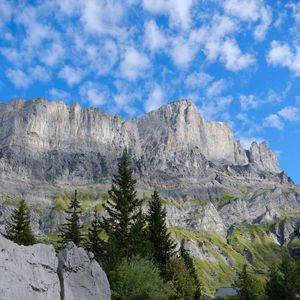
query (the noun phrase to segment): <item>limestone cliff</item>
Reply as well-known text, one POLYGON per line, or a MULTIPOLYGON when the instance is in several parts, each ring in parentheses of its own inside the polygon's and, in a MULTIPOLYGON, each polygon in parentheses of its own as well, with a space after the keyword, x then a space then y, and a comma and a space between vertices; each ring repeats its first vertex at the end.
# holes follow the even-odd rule
POLYGON ((140 178, 147 177, 161 177, 161 173, 172 174, 177 169, 176 177, 185 177, 185 181, 188 185, 191 177, 206 177, 216 171, 212 164, 217 167, 226 165, 241 166, 253 165, 252 177, 259 177, 261 172, 279 173, 279 167, 275 156, 264 141, 259 145, 253 143, 249 152, 244 150, 240 142, 235 140, 231 129, 222 122, 207 122, 201 115, 192 101, 184 100, 171 103, 136 120, 125 121, 117 117, 110 116, 100 110, 91 108, 81 108, 77 103, 70 107, 62 102, 50 102, 42 98, 27 101, 17 99, 0 105, 0 175, 3 180, 35 182, 67 183, 78 182, 94 183, 107 182, 115 169, 116 161, 126 149, 131 156, 136 173, 140 178), (207 161, 205 168, 199 169, 199 161, 207 161))

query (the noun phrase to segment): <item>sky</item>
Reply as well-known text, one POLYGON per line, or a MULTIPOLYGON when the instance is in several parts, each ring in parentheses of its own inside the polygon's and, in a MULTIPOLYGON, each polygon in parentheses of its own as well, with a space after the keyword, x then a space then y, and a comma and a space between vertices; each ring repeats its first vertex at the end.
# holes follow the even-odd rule
POLYGON ((76 102, 85 107, 96 107, 112 114, 117 114, 127 119, 137 118, 152 110, 177 99, 192 99, 205 119, 226 122, 232 129, 236 138, 242 141, 246 149, 253 140, 265 140, 277 154, 281 167, 300 185, 300 1, 252 0, 93 0, 56 0, 28 1, 0 0, 0 102, 21 97, 27 99, 39 97, 71 103, 76 102))

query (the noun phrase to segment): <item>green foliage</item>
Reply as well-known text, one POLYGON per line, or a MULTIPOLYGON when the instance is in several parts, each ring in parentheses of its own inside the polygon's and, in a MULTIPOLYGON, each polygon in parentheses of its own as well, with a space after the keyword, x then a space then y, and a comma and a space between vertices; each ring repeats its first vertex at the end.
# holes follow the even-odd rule
POLYGON ((194 280, 185 264, 183 259, 180 257, 173 257, 170 261, 167 267, 167 278, 171 285, 171 286, 174 291, 174 295, 170 297, 170 300, 180 300, 182 299, 193 300, 196 292, 197 291, 197 287, 194 280))
POLYGON ((202 288, 196 271, 195 266, 191 257, 187 250, 185 248, 185 242, 183 239, 181 242, 180 251, 180 255, 184 262, 186 267, 188 270, 194 282, 195 286, 196 287, 194 297, 193 295, 193 300, 200 300, 202 292, 201 293, 202 288))
POLYGON ((293 261, 291 259, 288 255, 284 255, 280 264, 278 267, 272 266, 270 270, 270 276, 266 286, 266 294, 268 300, 291 300, 298 299, 298 295, 300 292, 300 288, 299 277, 300 273, 299 264, 299 260, 293 261))
POLYGON ((235 198, 234 196, 227 191, 226 190, 222 190, 221 194, 222 200, 220 204, 219 203, 219 208, 220 208, 232 202, 235 198))
POLYGON ((18 207, 20 203, 22 200, 22 199, 9 196, 6 196, 6 197, 3 203, 6 206, 11 206, 18 207))
POLYGON ((247 266, 245 264, 239 278, 236 282, 236 285, 238 289, 238 294, 237 299, 240 300, 264 300, 265 298, 264 288, 261 284, 248 270, 247 266))
POLYGON ((142 258, 134 257, 128 262, 125 258, 122 262, 115 270, 110 272, 112 295, 112 299, 119 300, 168 300, 172 293, 170 285, 164 282, 160 276, 159 271, 153 264, 151 261, 142 258))
POLYGON ((87 240, 85 242, 85 249, 91 252, 95 255, 95 259, 99 262, 102 254, 103 254, 103 250, 102 241, 100 237, 102 229, 101 230, 100 220, 97 214, 97 212, 95 209, 94 213, 94 217, 90 226, 89 227, 87 236, 87 240))
MULTIPOLYGON (((136 245, 136 243, 143 242, 143 240, 137 241, 133 239, 133 228, 135 235, 142 235, 142 233, 137 233, 137 226, 135 226, 140 220, 140 210, 142 201, 137 198, 135 188, 136 181, 133 178, 132 171, 129 167, 129 163, 126 154, 122 159, 118 166, 118 174, 114 175, 112 181, 112 186, 108 193, 109 195, 109 199, 105 208, 108 216, 104 218, 101 224, 109 239, 104 244, 105 254, 103 256, 103 265, 109 270, 113 269, 123 258, 129 259, 133 256, 139 254, 134 250, 142 248, 136 245), (134 240, 135 245, 132 244, 134 240)), ((141 230, 144 226, 138 226, 141 230)))
POLYGON ((55 204, 54 209, 56 212, 64 212, 67 208, 67 204, 65 200, 61 197, 57 197, 55 200, 55 204))
POLYGON ((278 261, 278 257, 281 257, 283 253, 287 253, 286 247, 280 247, 279 245, 275 244, 271 237, 268 236, 266 232, 273 224, 266 224, 257 226, 246 224, 245 224, 232 228, 231 233, 227 238, 228 243, 231 245, 234 250, 243 255, 246 255, 253 265, 256 268, 266 273, 271 265, 278 261))
POLYGON ((17 207, 13 212, 11 216, 11 220, 6 224, 6 232, 5 237, 20 245, 32 245, 37 242, 36 241, 31 229, 30 224, 30 215, 29 210, 24 200, 21 200, 17 207))
POLYGON ((66 245, 69 241, 73 241, 79 247, 82 240, 82 232, 81 234, 82 227, 80 223, 80 219, 82 211, 81 210, 80 204, 77 195, 77 190, 75 190, 74 196, 71 200, 69 206, 65 211, 65 213, 69 216, 67 217, 66 218, 66 223, 62 224, 61 229, 61 243, 62 247, 66 245))
POLYGON ((168 231, 166 224, 166 212, 162 205, 161 200, 158 193, 155 190, 149 203, 148 219, 149 229, 149 239, 151 243, 153 256, 155 262, 159 268, 162 274, 165 274, 167 266, 174 252, 175 244, 172 240, 168 231))
POLYGON ((109 199, 109 195, 107 191, 103 191, 102 193, 101 191, 101 198, 103 202, 107 202, 109 199))

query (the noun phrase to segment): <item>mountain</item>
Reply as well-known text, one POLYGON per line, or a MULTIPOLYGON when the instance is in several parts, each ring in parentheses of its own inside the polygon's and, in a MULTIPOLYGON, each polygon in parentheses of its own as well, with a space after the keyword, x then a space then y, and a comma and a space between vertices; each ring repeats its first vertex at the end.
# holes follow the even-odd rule
POLYGON ((265 257, 267 253, 277 254, 281 251, 279 245, 294 242, 293 226, 298 226, 300 213, 300 190, 279 166, 275 155, 265 142, 253 142, 249 150, 244 150, 241 141, 235 140, 232 130, 225 123, 206 121, 191 100, 184 100, 173 102, 135 120, 124 120, 117 116, 111 116, 95 108, 82 108, 77 104, 69 106, 62 102, 50 102, 43 98, 28 100, 18 99, 0 104, 0 226, 8 215, 19 197, 24 197, 32 208, 32 216, 35 226, 35 231, 52 236, 64 217, 61 213, 64 202, 59 200, 76 187, 81 189, 86 211, 84 221, 89 222, 89 211, 96 206, 101 210, 101 203, 107 198, 106 191, 110 186, 112 174, 116 173, 117 163, 125 151, 129 155, 136 179, 140 197, 145 198, 145 207, 150 193, 156 188, 164 198, 170 230, 177 239, 184 237, 189 240, 188 247, 197 259, 200 275, 210 284, 208 288, 212 290, 221 284, 228 284, 234 280, 235 273, 245 261, 264 272, 272 261, 265 257), (226 273, 227 282, 222 282, 220 270, 226 273), (93 197, 92 202, 84 194, 93 197))

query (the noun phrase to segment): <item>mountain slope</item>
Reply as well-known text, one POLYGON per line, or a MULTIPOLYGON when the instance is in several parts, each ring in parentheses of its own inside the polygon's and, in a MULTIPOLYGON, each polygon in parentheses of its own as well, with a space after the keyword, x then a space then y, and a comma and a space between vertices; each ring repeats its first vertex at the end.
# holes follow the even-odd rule
POLYGON ((101 210, 106 197, 105 191, 110 187, 111 177, 116 171, 117 163, 124 151, 128 152, 138 184, 139 195, 145 199, 145 207, 150 193, 155 187, 164 198, 169 225, 178 240, 183 234, 189 236, 191 241, 190 248, 193 254, 200 259, 199 263, 207 272, 200 275, 206 278, 213 270, 221 268, 228 271, 232 280, 236 270, 240 268, 242 263, 247 261, 255 267, 266 270, 264 254, 255 260, 249 258, 247 250, 239 251, 239 247, 232 242, 238 230, 245 239, 239 238, 239 243, 246 240, 249 246, 253 242, 266 247, 266 253, 272 249, 280 252, 280 244, 287 244, 293 240, 293 226, 298 226, 300 207, 300 190, 287 175, 280 169, 275 155, 269 148, 266 142, 252 144, 249 150, 245 150, 240 142, 235 140, 231 130, 225 123, 205 121, 192 101, 184 100, 171 103, 136 120, 126 121, 93 108, 85 109, 76 104, 69 107, 64 102, 50 102, 42 98, 27 101, 17 99, 0 105, 0 228, 19 197, 24 197, 32 208, 32 215, 36 232, 43 232, 53 236, 58 225, 64 218, 61 212, 64 205, 63 195, 76 187, 80 189, 83 196, 85 211, 84 221, 89 222, 89 211, 97 207, 101 210), (253 226, 263 226, 263 234, 250 234, 243 226, 244 222, 253 226), (283 231, 276 225, 284 221, 287 225, 283 231), (274 224, 271 229, 263 224, 274 224), (87 193, 92 200, 85 200, 87 193), (212 252, 208 255, 202 255, 206 251, 212 252), (205 241, 209 248, 203 247, 205 241), (269 242, 275 244, 270 247, 269 242))

